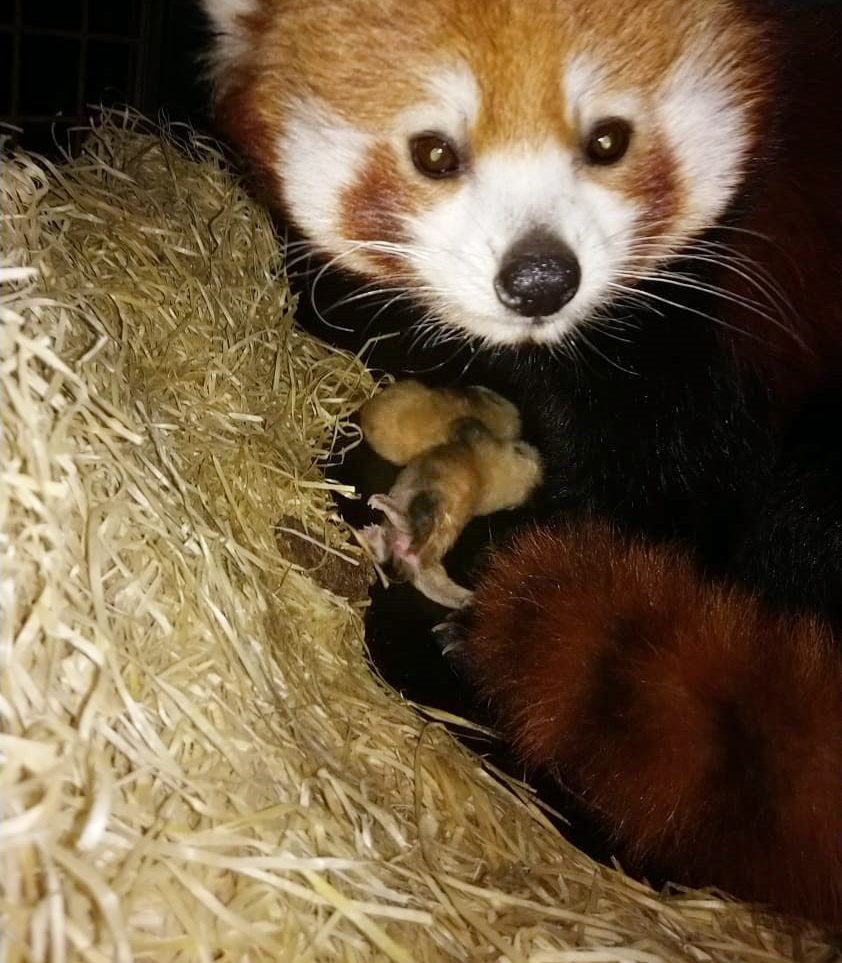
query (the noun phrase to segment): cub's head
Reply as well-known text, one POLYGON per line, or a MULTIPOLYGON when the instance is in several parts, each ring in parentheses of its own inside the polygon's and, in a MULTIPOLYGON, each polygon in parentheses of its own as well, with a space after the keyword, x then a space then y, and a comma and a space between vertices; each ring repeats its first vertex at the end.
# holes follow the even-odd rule
POLYGON ((764 40, 759 27, 742 17, 729 0, 427 0, 202 0, 218 37, 212 58, 218 116, 224 129, 254 166, 271 198, 322 253, 367 278, 407 290, 443 324, 491 344, 550 343, 630 290, 720 217, 744 179, 747 165, 765 134, 764 40))

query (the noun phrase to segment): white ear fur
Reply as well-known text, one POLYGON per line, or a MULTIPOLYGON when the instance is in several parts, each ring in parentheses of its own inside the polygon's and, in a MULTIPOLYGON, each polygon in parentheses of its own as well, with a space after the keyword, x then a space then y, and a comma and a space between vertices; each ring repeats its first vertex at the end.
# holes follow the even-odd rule
POLYGON ((243 21, 243 17, 255 10, 256 0, 199 0, 216 36, 206 60, 209 78, 212 81, 217 97, 225 85, 225 78, 229 68, 242 59, 247 48, 243 21))
POLYGON ((237 37, 241 31, 240 18, 252 12, 255 6, 254 0, 199 0, 212 26, 217 33, 231 37, 237 37))

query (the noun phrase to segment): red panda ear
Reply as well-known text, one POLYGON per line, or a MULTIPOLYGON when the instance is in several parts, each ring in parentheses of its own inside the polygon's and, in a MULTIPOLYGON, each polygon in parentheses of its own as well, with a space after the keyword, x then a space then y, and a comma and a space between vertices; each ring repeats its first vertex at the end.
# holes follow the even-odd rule
POLYGON ((215 36, 209 53, 205 60, 208 76, 212 83, 217 97, 228 84, 230 70, 242 65, 248 45, 248 18, 255 13, 259 5, 259 0, 198 0, 205 13, 211 29, 215 36))
POLYGON ((257 5, 256 0, 200 0, 200 5, 204 10, 215 32, 223 35, 238 36, 242 31, 242 18, 252 13, 257 5))

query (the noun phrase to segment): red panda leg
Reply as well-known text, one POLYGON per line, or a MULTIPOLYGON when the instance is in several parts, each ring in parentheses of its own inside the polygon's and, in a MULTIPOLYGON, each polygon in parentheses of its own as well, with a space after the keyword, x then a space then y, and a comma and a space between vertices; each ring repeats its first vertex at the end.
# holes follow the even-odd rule
POLYGON ((770 616, 747 594, 702 582, 689 560, 676 551, 622 540, 606 527, 587 525, 527 534, 493 560, 476 593, 469 631, 458 656, 463 669, 497 710, 502 727, 530 766, 550 771, 581 798, 613 835, 619 853, 631 867, 659 872, 679 883, 720 886, 743 898, 767 903, 778 909, 827 921, 842 922, 842 659, 827 631, 814 620, 770 616))

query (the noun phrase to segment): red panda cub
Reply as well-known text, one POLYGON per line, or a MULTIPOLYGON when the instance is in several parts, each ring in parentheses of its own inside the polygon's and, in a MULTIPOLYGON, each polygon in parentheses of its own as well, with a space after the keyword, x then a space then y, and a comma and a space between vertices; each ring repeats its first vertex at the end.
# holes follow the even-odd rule
POLYGON ((268 203, 300 231, 314 253, 360 291, 406 300, 416 323, 471 346, 473 370, 520 407, 525 438, 542 453, 543 477, 533 525, 482 561, 472 605, 459 616, 459 644, 447 648, 525 761, 571 789, 608 833, 626 865, 685 883, 720 886, 741 897, 835 925, 842 923, 842 146, 839 19, 832 3, 800 5, 771 0, 202 0, 216 34, 212 65, 218 121, 249 164, 268 203))
POLYGON ((387 493, 377 492, 368 499, 368 506, 383 515, 382 522, 365 526, 360 534, 379 564, 390 564, 428 598, 446 608, 460 608, 469 603, 473 595, 449 576, 442 561, 472 518, 521 507, 541 482, 541 461, 536 450, 519 439, 521 423, 518 409, 504 398, 481 386, 467 386, 459 390, 433 389, 411 378, 388 385, 360 408, 359 422, 366 443, 376 455, 402 468, 387 493))

